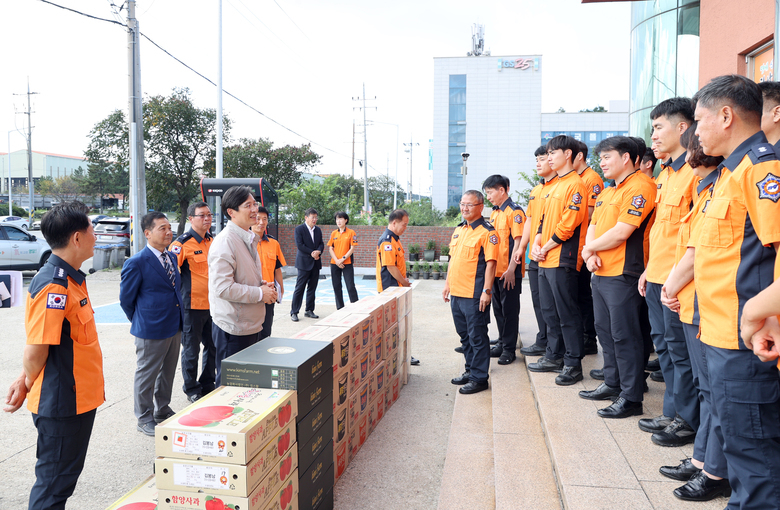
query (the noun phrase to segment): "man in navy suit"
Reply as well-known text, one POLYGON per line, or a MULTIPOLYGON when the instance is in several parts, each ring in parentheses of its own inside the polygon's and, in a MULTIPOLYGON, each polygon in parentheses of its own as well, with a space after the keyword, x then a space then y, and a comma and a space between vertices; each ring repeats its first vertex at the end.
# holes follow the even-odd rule
POLYGON ((320 318, 314 313, 315 301, 315 294, 318 283, 320 270, 322 266, 320 257, 324 247, 321 229, 316 226, 318 215, 316 209, 310 208, 305 211, 305 222, 297 227, 294 232, 297 251, 295 266, 298 272, 297 279, 292 301, 291 316, 292 321, 297 322, 299 313, 303 298, 304 290, 306 290, 306 301, 305 316, 311 318, 320 318))
POLYGON ((138 430, 149 436, 154 436, 155 425, 176 414, 169 406, 173 382, 178 359, 183 318, 182 314, 181 281, 175 256, 166 250, 173 238, 170 223, 162 212, 151 212, 140 220, 148 245, 125 263, 121 273, 120 296, 121 307, 132 324, 130 331, 135 337, 137 364, 134 380, 134 407, 138 430))

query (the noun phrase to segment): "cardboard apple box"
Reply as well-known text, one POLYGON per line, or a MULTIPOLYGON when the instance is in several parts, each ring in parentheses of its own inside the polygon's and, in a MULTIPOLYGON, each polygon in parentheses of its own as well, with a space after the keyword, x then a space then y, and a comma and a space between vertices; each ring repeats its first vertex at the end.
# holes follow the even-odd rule
POLYGON ((381 421, 384 416, 386 408, 385 394, 386 393, 382 392, 378 394, 376 401, 377 401, 377 422, 381 421))
POLYGON ((375 348, 374 357, 377 364, 381 361, 385 359, 386 347, 385 336, 386 335, 382 334, 375 339, 374 350, 375 348))
POLYGON ((155 475, 152 475, 134 488, 111 505, 105 510, 155 510, 158 505, 158 490, 156 486, 155 475))
POLYGON ((222 386, 157 426, 155 430, 155 450, 157 456, 195 460, 209 460, 231 464, 248 464, 267 444, 290 424, 294 425, 297 414, 297 393, 293 390, 279 390, 222 386))
POLYGON ((335 468, 334 477, 334 485, 344 473, 349 463, 349 459, 347 446, 348 441, 344 441, 339 444, 334 444, 334 464, 335 468))
POLYGON ((359 387, 361 383, 360 370, 360 362, 356 357, 351 363, 349 371, 348 382, 348 396, 352 396, 356 392, 359 387))
POLYGON ((346 402, 344 405, 339 406, 334 409, 333 418, 333 424, 334 428, 333 433, 333 440, 336 445, 346 442, 348 437, 349 425, 349 406, 346 402))
POLYGON ((368 396, 369 402, 376 398, 378 388, 377 387, 377 377, 379 371, 375 369, 375 370, 370 373, 367 381, 368 387, 368 396))
POLYGON ((349 407, 348 414, 349 427, 351 430, 359 418, 365 414, 368 408, 369 399, 368 397, 369 393, 368 381, 362 384, 357 392, 349 398, 348 403, 349 407))
POLYGON ((207 492, 212 494, 248 497, 257 487, 275 468, 280 468, 281 458, 287 458, 290 451, 295 450, 295 458, 292 462, 297 466, 296 426, 289 425, 246 465, 225 464, 211 461, 185 460, 163 457, 155 458, 155 470, 159 489, 192 492, 207 492))
POLYGON ((386 414, 393 405, 392 392, 392 378, 389 378, 386 386, 385 393, 385 412, 386 414))
MULTIPOLYGON (((368 369, 369 373, 375 369, 376 365, 376 358, 375 354, 376 350, 376 341, 375 339, 371 341, 367 354, 368 354, 368 369)), ((381 350, 380 351, 380 361, 381 359, 381 350)), ((381 349, 381 344, 379 348, 381 349)))
POLYGON ((370 316, 370 327, 371 337, 373 338, 382 333, 384 325, 384 304, 376 300, 371 297, 364 298, 355 303, 350 304, 349 307, 350 313, 357 314, 365 314, 370 316))
POLYGON ((350 329, 351 333, 350 346, 353 350, 350 354, 350 358, 355 357, 365 348, 367 348, 371 338, 370 320, 370 316, 366 314, 359 314, 351 313, 331 320, 331 316, 318 322, 317 325, 325 325, 333 327, 338 327, 350 329))
POLYGON ((359 436, 357 427, 349 429, 348 436, 347 444, 348 456, 348 463, 352 462, 360 448, 359 436))
POLYGON ((350 361, 350 353, 355 352, 355 347, 351 344, 355 339, 352 334, 352 329, 344 327, 328 327, 323 329, 309 339, 318 341, 329 342, 333 344, 334 353, 333 364, 337 369, 334 373, 348 370, 350 361))
POLYGON ((324 330, 328 329, 328 326, 320 325, 315 325, 307 327, 293 335, 287 338, 302 339, 311 339, 324 330))
POLYGON ((372 400, 376 398, 378 394, 384 390, 385 372, 385 363, 383 360, 372 373, 369 379, 369 399, 372 400))
POLYGON ((405 341, 400 344, 399 351, 399 356, 400 368, 402 384, 407 385, 410 366, 410 354, 407 349, 407 342, 405 341))
POLYGON ((407 339, 407 320, 408 320, 406 316, 399 318, 398 327, 398 342, 400 343, 407 339))
POLYGON ((387 360, 389 356, 390 352, 397 349, 398 345, 398 325, 394 325, 385 331, 383 342, 383 359, 387 360))
POLYGON ((393 324, 397 324, 397 300, 395 296, 391 295, 384 295, 384 291, 376 298, 384 304, 384 330, 387 331, 393 324))
POLYGON ((350 374, 349 370, 336 373, 334 370, 333 379, 333 399, 334 407, 345 404, 349 395, 349 390, 350 374))
POLYGON ((377 422, 377 399, 373 399, 369 404, 368 415, 368 427, 369 427, 368 431, 369 435, 374 432, 377 422))
POLYGON ((397 315, 399 319, 407 314, 407 306, 412 289, 409 287, 393 287, 387 290, 390 295, 396 297, 397 309, 397 315))
POLYGON ((399 351, 396 349, 389 353, 388 358, 386 361, 386 365, 389 369, 391 377, 395 377, 395 376, 399 375, 400 371, 399 356, 399 351))
POLYGON ((370 365, 369 360, 371 357, 370 349, 364 349, 360 354, 358 359, 359 363, 360 377, 361 382, 365 382, 367 379, 370 372, 370 365))
POLYGON ((394 376, 392 380, 391 386, 392 394, 392 399, 394 403, 398 400, 400 391, 401 384, 400 380, 400 376, 394 376))
POLYGON ((368 415, 367 413, 358 420, 357 424, 359 443, 361 447, 365 444, 366 439, 367 439, 369 434, 368 423, 368 415))
POLYGON ((299 490, 299 474, 297 468, 287 479, 273 497, 269 503, 265 506, 263 510, 297 510, 298 506, 297 502, 297 498, 299 490))

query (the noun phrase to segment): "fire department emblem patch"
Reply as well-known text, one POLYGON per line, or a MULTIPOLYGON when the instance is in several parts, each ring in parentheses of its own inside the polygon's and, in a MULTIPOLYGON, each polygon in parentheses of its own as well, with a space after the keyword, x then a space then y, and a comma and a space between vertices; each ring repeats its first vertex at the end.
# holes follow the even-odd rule
POLYGON ((776 203, 780 197, 780 178, 771 173, 769 173, 764 179, 756 183, 759 191, 759 199, 767 199, 776 203))
POLYGON ((489 236, 489 240, 491 244, 497 245, 498 243, 498 239, 497 235, 493 234, 489 236))
POLYGON ((638 195, 640 196, 636 196, 632 197, 632 199, 631 203, 634 208, 639 209, 643 208, 645 206, 646 200, 642 195, 638 195))
POLYGON ((577 192, 572 196, 572 202, 575 204, 581 204, 582 200, 582 195, 577 192))

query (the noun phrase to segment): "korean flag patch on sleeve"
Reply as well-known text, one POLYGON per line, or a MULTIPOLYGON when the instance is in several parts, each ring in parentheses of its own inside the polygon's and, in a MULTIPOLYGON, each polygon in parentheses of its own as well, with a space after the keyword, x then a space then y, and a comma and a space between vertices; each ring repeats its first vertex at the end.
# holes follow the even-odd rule
POLYGON ((392 251, 392 245, 388 244, 385 244, 384 247, 384 251, 392 251))
POLYGON ((64 310, 65 308, 67 296, 64 294, 52 293, 48 293, 47 300, 47 308, 64 310))
POLYGON ((181 253, 181 246, 179 245, 173 245, 170 249, 170 250, 172 253, 177 255, 181 253))

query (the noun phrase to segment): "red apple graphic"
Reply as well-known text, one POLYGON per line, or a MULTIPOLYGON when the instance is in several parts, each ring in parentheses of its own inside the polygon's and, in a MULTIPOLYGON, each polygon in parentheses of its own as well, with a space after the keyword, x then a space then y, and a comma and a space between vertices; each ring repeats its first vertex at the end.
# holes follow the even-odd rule
POLYGON ((280 435, 277 446, 277 451, 279 456, 283 455, 286 450, 285 451, 284 444, 284 437, 280 435))
POLYGON ((131 503, 118 508, 117 510, 154 510, 158 507, 155 503, 149 502, 137 502, 131 503))
POLYGON ((212 498, 211 496, 207 496, 205 504, 205 510, 224 510, 225 506, 224 502, 218 498, 212 498))
POLYGON ((290 430, 288 429, 284 437, 284 442, 285 452, 290 446, 290 430))
POLYGON ((210 422, 220 421, 229 417, 235 413, 236 408, 229 406, 207 406, 194 409, 193 411, 189 413, 194 419, 201 420, 207 420, 210 422))
POLYGON ((288 502, 291 502, 293 498, 293 487, 291 483, 287 488, 286 490, 288 494, 288 502))
POLYGON ((287 496, 287 491, 288 490, 284 489, 281 492, 280 501, 280 505, 282 509, 286 509, 288 501, 287 496))
POLYGON ((179 420, 179 424, 186 426, 195 427, 202 427, 208 425, 213 422, 206 420, 201 420, 194 418, 189 414, 182 416, 179 420))

